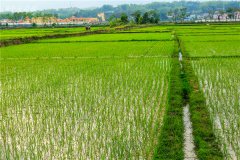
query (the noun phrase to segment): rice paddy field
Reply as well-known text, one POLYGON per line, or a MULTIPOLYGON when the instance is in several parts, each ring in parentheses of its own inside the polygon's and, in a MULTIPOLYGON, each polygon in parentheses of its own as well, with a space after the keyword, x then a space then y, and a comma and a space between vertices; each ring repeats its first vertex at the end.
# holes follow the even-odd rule
MULTIPOLYGON (((173 142, 178 149, 161 144, 170 144, 164 136, 164 132, 171 136, 177 128, 168 128, 168 118, 172 115, 183 116, 176 112, 168 112, 172 108, 183 108, 178 105, 172 106, 173 102, 183 96, 181 92, 174 92, 171 88, 179 82, 172 83, 174 77, 180 69, 178 65, 178 52, 177 39, 183 55, 183 61, 188 61, 199 86, 198 90, 202 95, 210 121, 209 125, 213 132, 214 140, 218 145, 222 154, 218 156, 207 155, 195 135, 195 131, 202 128, 196 128, 193 120, 193 138, 197 159, 224 159, 240 159, 240 75, 240 28, 238 24, 232 25, 224 25, 183 25, 175 26, 171 25, 140 28, 118 32, 75 37, 38 40, 28 44, 14 45, 0 48, 0 159, 167 159, 185 159, 190 157, 172 155, 167 151, 181 152, 185 148, 179 141, 173 142), (166 152, 158 152, 159 149, 166 152)), ((33 29, 1 30, 1 39, 12 39, 27 36, 60 33, 65 34, 85 31, 80 28, 72 28, 67 30, 49 29, 33 29)), ((177 125, 180 129, 184 124, 180 121, 177 125)), ((184 141, 184 138, 180 137, 180 141, 184 141)))
MULTIPOLYGON (((68 34, 72 34, 86 31, 84 27, 78 27, 76 28, 39 28, 19 29, 11 29, 1 30, 0 39, 0 41, 9 40, 19 38, 25 38, 34 36, 39 37, 47 35, 51 35, 68 34)), ((91 31, 92 30, 95 30, 104 29, 104 27, 92 27, 91 31)))

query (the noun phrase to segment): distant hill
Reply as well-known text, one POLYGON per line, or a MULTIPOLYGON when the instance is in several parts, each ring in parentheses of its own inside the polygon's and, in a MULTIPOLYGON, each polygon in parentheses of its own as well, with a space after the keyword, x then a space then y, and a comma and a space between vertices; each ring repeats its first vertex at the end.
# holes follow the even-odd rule
MULTIPOLYGON (((187 8, 188 15, 189 14, 200 14, 207 13, 211 10, 225 10, 229 8, 236 8, 240 9, 240 2, 234 1, 213 1, 203 2, 184 1, 180 1, 176 2, 155 2, 143 5, 131 4, 126 4, 120 5, 115 7, 110 5, 103 5, 102 7, 91 9, 68 8, 62 9, 51 9, 39 11, 32 12, 33 15, 44 14, 51 14, 59 17, 60 18, 65 18, 73 16, 80 17, 97 17, 97 14, 103 11, 108 19, 111 15, 120 16, 123 12, 129 15, 130 15, 136 11, 139 10, 143 13, 147 11, 153 10, 157 11, 160 16, 161 21, 162 20, 168 20, 168 16, 167 18, 168 13, 174 11, 174 9, 185 8, 183 7, 187 8)), ((6 18, 12 14, 14 13, 7 13, 2 12, 1 14, 0 12, 0 19, 2 19, 6 18)))

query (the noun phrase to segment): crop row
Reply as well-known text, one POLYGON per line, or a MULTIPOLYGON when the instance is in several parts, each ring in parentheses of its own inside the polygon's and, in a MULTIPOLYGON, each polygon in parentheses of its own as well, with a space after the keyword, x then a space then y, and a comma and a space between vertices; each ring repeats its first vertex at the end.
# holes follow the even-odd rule
POLYGON ((168 41, 172 40, 172 37, 170 32, 168 33, 147 33, 149 34, 143 33, 125 33, 105 34, 100 34, 87 36, 77 37, 64 38, 54 39, 41 40, 40 42, 92 42, 96 41, 100 42, 109 41, 155 41, 160 41, 160 40, 164 41, 168 41))
POLYGON ((215 131, 216 136, 223 146, 221 146, 227 158, 234 159, 238 159, 240 155, 240 117, 239 119, 240 111, 240 95, 240 74, 239 70, 236 66, 240 66, 240 62, 239 59, 223 59, 220 58, 216 59, 205 59, 191 62, 196 75, 198 76, 200 87, 204 94, 206 100, 206 104, 208 108, 215 131))
POLYGON ((117 57, 140 56, 148 55, 153 56, 170 56, 172 52, 174 42, 170 41, 165 42, 159 41, 155 42, 97 42, 91 43, 87 42, 67 43, 50 43, 52 44, 43 43, 25 44, 23 45, 6 47, 1 49, 1 58, 20 58, 53 57, 107 57, 111 56, 112 57, 117 57))

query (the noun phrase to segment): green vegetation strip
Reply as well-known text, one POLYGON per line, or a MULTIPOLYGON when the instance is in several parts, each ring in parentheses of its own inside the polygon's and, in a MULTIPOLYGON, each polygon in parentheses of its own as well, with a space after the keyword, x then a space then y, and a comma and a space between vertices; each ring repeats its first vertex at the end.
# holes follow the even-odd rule
POLYGON ((34 41, 42 39, 57 38, 61 38, 73 36, 82 36, 86 35, 95 34, 99 33, 106 32, 105 30, 97 30, 99 31, 85 32, 76 33, 68 34, 61 34, 51 35, 37 36, 27 37, 14 39, 8 40, 0 41, 0 47, 4 47, 13 45, 17 45, 21 44, 30 43, 34 41))
MULTIPOLYGON (((170 78, 169 87, 170 85, 168 96, 168 103, 162 127, 158 146, 155 151, 154 159, 182 159, 184 158, 183 145, 184 140, 183 135, 184 130, 183 121, 183 110, 184 102, 182 94, 183 96, 183 84, 181 78, 181 68, 177 58, 172 58, 172 69, 170 74, 170 78)), ((173 54, 177 54, 177 50, 175 50, 173 54)))
MULTIPOLYGON (((183 67, 186 74, 185 74, 187 82, 188 83, 184 83, 185 85, 186 91, 188 92, 191 117, 195 147, 197 147, 195 149, 197 156, 200 160, 204 159, 205 160, 213 160, 223 159, 223 155, 219 147, 220 145, 217 141, 215 136, 209 113, 206 105, 206 101, 202 92, 199 87, 198 80, 193 71, 190 60, 186 58, 183 62, 183 67)), ((184 50, 184 46, 181 45, 180 47, 184 50)))

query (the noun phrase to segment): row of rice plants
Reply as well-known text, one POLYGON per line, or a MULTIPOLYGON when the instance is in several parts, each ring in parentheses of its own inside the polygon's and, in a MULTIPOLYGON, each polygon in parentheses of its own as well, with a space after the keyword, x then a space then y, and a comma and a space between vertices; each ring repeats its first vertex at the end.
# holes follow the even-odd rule
POLYGON ((168 41, 172 40, 171 33, 169 32, 167 33, 128 33, 122 34, 124 33, 106 34, 101 34, 93 35, 78 37, 60 38, 56 39, 52 39, 42 40, 38 42, 87 42, 92 42, 96 41, 100 42, 109 41, 147 41, 168 41))
POLYGON ((0 58, 32 58, 43 57, 48 58, 57 57, 61 58, 62 57, 69 57, 92 58, 107 58, 112 57, 116 58, 118 57, 120 58, 138 56, 144 56, 147 51, 149 56, 167 56, 171 55, 173 48, 174 42, 170 41, 159 41, 155 42, 95 42, 91 43, 87 42, 67 43, 61 42, 63 43, 50 43, 52 44, 42 43, 26 44, 22 45, 5 47, 1 49, 0 58))
POLYGON ((218 42, 197 42, 199 41, 193 42, 183 42, 184 45, 187 53, 192 57, 205 57, 224 56, 239 56, 240 54, 240 48, 239 41, 232 41, 228 40, 230 41, 218 42))
POLYGON ((200 25, 190 25, 174 26, 170 26, 168 27, 174 30, 179 34, 177 35, 185 35, 183 36, 190 35, 203 35, 203 36, 207 34, 207 35, 211 35, 228 34, 233 34, 233 32, 239 33, 237 27, 240 25, 236 24, 235 25, 233 24, 221 25, 213 24, 209 25, 204 24, 200 25))
POLYGON ((225 59, 217 58, 215 59, 209 59, 193 60, 192 65, 196 75, 198 76, 200 87, 204 94, 211 118, 215 131, 216 136, 222 145, 222 149, 224 152, 227 159, 239 159, 240 157, 240 106, 240 74, 238 66, 240 66, 240 62, 238 58, 234 59, 225 59))
MULTIPOLYGON (((240 41, 240 34, 231 35, 226 35, 222 34, 212 35, 204 34, 206 35, 201 35, 197 34, 199 35, 186 35, 180 36, 183 41, 184 39, 184 42, 227 42, 240 41)), ((234 32, 232 33, 234 34, 234 32)))
POLYGON ((1 159, 58 159, 62 158, 71 159, 124 159, 128 158, 133 159, 146 159, 152 157, 159 135, 159 131, 166 103, 168 86, 168 77, 171 67, 170 60, 166 58, 158 58, 142 59, 117 60, 111 59, 103 61, 99 59, 91 60, 33 60, 1 61, 1 100, 0 123, 0 151, 1 159))

